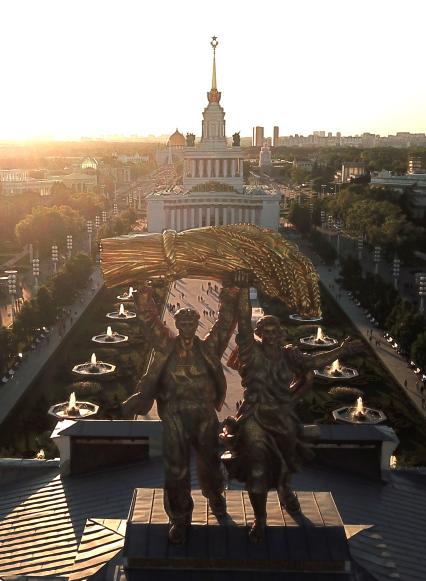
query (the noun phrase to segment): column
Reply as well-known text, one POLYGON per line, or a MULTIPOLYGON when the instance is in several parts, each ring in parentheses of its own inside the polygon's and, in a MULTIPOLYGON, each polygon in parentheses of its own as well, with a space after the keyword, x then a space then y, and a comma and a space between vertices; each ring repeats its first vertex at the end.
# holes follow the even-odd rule
POLYGON ((235 207, 232 207, 231 210, 231 224, 235 224, 236 222, 236 211, 235 207))
MULTIPOLYGON (((219 225, 219 207, 215 207, 214 210, 214 225, 217 226, 219 225)), ((218 159, 217 161, 219 161, 218 159)))
POLYGON ((200 177, 204 177, 204 161, 205 160, 201 159, 199 161, 199 175, 200 177))
POLYGON ((176 230, 177 232, 181 231, 181 208, 179 207, 177 207, 176 212, 176 230))
POLYGON ((207 207, 206 216, 206 226, 210 226, 211 224, 211 208, 209 207, 207 207))
POLYGON ((196 161, 195 159, 191 159, 191 177, 195 177, 196 173, 196 161))
POLYGON ((228 212, 228 208, 226 207, 222 207, 223 217, 223 225, 227 225, 228 223, 228 215, 227 217, 228 212))
POLYGON ((238 221, 239 223, 243 223, 243 211, 242 207, 239 207, 238 210, 238 221))
POLYGON ((176 209, 174 208, 172 208, 171 211, 170 228, 172 229, 176 229, 176 209))
POLYGON ((203 209, 204 208, 200 207, 198 209, 198 222, 197 226, 200 227, 202 227, 203 223, 202 222, 202 213, 203 209))
POLYGON ((243 177, 243 164, 242 159, 240 159, 238 160, 239 170, 239 176, 242 177, 243 177))
POLYGON ((210 179, 211 176, 212 168, 212 161, 213 160, 209 159, 207 161, 207 175, 210 179))
POLYGON ((215 176, 216 178, 219 177, 220 167, 220 161, 219 159, 215 159, 215 176))
POLYGON ((255 210, 256 209, 252 208, 250 210, 250 219, 249 223, 254 224, 255 222, 255 210))
POLYGON ((236 169, 236 160, 234 159, 232 159, 231 166, 231 176, 234 177, 235 177, 236 169))
POLYGON ((184 208, 183 209, 183 230, 186 230, 188 227, 188 208, 186 207, 184 208))
POLYGON ((191 207, 190 210, 190 216, 191 214, 190 223, 190 227, 193 228, 195 227, 195 207, 191 207))

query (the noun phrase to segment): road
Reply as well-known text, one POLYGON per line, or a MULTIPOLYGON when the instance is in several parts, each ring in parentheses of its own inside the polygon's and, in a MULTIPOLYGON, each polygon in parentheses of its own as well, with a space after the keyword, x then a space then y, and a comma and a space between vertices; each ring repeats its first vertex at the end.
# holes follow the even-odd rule
POLYGON ((95 298, 102 287, 103 283, 100 272, 97 268, 92 275, 93 282, 89 286, 81 295, 78 301, 70 307, 71 315, 61 320, 52 328, 46 339, 35 345, 34 351, 30 351, 25 354, 22 362, 11 379, 6 383, 0 382, 0 424, 4 421, 14 408, 46 364, 60 346, 63 340, 70 332, 87 308, 95 298))
POLYGON ((335 280, 340 276, 337 268, 323 265, 319 256, 309 248, 300 237, 296 242, 301 250, 311 259, 317 270, 324 287, 345 313, 360 333, 369 344, 372 350, 402 389, 408 396, 423 417, 426 417, 426 391, 422 393, 423 384, 407 364, 406 360, 396 353, 383 337, 383 331, 373 326, 366 316, 362 308, 356 305, 349 297, 346 292, 335 280), (370 342, 369 335, 371 330, 373 334, 370 342), (380 344, 376 345, 377 340, 380 344))

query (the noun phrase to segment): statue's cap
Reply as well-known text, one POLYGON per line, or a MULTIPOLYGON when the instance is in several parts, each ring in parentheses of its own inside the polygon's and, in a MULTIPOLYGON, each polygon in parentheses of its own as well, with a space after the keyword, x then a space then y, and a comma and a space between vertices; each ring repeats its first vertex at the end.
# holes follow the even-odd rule
POLYGON ((200 317, 199 313, 194 309, 190 308, 180 308, 174 315, 174 317, 175 321, 190 320, 196 320, 198 321, 200 317))

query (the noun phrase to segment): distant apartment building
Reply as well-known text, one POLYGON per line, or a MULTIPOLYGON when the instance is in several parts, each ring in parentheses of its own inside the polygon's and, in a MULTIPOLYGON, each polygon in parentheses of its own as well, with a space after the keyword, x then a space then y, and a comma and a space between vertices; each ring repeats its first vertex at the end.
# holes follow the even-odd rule
POLYGON ((279 127, 274 125, 273 130, 272 143, 272 147, 276 147, 280 145, 279 140, 279 127))
POLYGON ((312 171, 313 166, 314 162, 312 160, 306 159, 298 159, 300 160, 295 160, 293 161, 293 165, 294 167, 308 172, 312 171))
POLYGON ((410 157, 408 161, 408 169, 407 173, 410 175, 423 174, 425 174, 426 172, 423 166, 422 160, 416 157, 410 157))
POLYGON ((342 163, 341 178, 342 183, 348 183, 352 178, 356 178, 360 176, 365 174, 367 170, 365 163, 351 162, 347 162, 343 164, 342 163))
POLYGON ((319 148, 324 147, 336 147, 340 146, 345 147, 368 148, 381 147, 391 147, 406 148, 414 146, 422 147, 426 147, 426 137, 425 133, 419 133, 399 132, 395 135, 382 136, 375 134, 366 132, 360 135, 342 136, 341 132, 337 132, 335 136, 330 132, 326 133, 323 131, 314 131, 311 135, 305 136, 297 134, 293 135, 280 137, 280 145, 296 147, 314 146, 319 148))
POLYGON ((265 139, 264 136, 264 127, 258 126, 254 127, 253 128, 253 133, 252 146, 257 147, 262 147, 265 139))

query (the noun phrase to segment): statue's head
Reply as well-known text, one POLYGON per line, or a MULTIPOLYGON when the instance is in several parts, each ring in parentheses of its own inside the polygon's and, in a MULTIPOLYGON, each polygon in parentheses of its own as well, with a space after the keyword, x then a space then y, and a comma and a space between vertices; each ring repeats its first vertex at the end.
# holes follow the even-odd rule
POLYGON ((174 316, 176 328, 178 329, 179 335, 186 339, 192 339, 194 336, 198 327, 199 320, 200 316, 198 312, 194 309, 190 308, 182 308, 175 312, 174 316))
POLYGON ((280 342, 282 334, 280 325, 280 321, 277 316, 269 315, 265 315, 257 321, 255 329, 255 334, 261 339, 263 344, 270 345, 281 343, 280 342))

